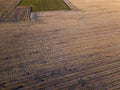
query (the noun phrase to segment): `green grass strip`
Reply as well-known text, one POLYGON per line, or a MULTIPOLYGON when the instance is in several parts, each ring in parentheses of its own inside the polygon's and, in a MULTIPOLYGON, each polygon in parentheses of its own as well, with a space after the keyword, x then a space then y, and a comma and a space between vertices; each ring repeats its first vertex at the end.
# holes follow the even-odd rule
POLYGON ((21 3, 20 1, 19 6, 28 6, 32 7, 32 11, 43 11, 56 10, 69 10, 70 8, 65 4, 63 0, 21 0, 21 3))

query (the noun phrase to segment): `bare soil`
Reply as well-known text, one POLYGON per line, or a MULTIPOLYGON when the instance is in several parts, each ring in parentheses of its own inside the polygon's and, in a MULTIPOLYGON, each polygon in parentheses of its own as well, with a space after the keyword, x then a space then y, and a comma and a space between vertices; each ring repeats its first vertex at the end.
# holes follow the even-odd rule
POLYGON ((95 0, 89 1, 91 0, 85 0, 86 2, 81 1, 83 0, 69 0, 73 5, 79 9, 76 11, 73 10, 69 11, 61 11, 35 12, 38 18, 36 22, 29 22, 7 23, 0 23, 0 90, 16 90, 18 89, 23 90, 120 90, 120 0, 103 0, 99 4, 100 0, 95 0))
POLYGON ((17 6, 18 4, 21 0, 0 0, 0 22, 7 21, 7 22, 18 21, 23 21, 30 20, 31 9, 32 8, 28 6, 22 7, 23 6, 19 7, 17 6))

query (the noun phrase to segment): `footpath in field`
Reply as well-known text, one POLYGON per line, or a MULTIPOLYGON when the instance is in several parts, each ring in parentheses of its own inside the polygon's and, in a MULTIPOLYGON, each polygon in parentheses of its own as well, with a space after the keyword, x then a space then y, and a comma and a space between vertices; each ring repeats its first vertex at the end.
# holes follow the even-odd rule
POLYGON ((0 22, 6 21, 9 22, 7 21, 11 22, 22 21, 30 20, 31 9, 32 8, 28 6, 20 7, 17 6, 18 4, 21 0, 0 0, 0 22))

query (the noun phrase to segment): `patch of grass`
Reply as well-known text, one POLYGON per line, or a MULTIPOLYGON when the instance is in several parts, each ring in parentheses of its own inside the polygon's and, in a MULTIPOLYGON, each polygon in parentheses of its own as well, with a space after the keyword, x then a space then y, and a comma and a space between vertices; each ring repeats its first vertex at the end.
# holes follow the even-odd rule
POLYGON ((32 11, 42 11, 55 10, 69 10, 70 8, 65 4, 63 0, 21 0, 21 3, 20 1, 19 6, 28 6, 32 7, 32 11))

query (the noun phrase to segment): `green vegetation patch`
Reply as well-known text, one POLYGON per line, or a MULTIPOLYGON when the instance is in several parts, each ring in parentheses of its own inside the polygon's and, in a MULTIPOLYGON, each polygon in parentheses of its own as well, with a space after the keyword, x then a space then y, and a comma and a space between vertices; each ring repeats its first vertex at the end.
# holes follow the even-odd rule
POLYGON ((65 4, 63 0, 21 0, 21 3, 20 1, 19 6, 28 6, 32 7, 32 11, 42 11, 55 10, 69 10, 70 8, 65 4))

